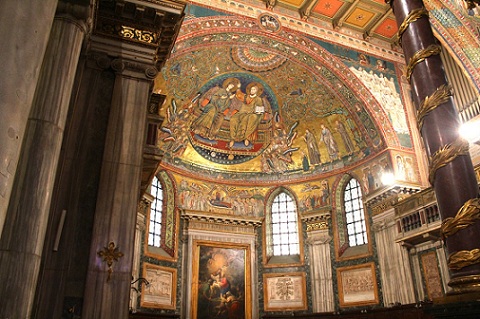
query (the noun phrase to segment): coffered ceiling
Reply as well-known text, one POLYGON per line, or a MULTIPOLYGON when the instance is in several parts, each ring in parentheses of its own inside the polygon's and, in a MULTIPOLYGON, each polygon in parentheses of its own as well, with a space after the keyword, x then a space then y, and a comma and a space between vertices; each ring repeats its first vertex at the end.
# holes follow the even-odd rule
POLYGON ((382 0, 282 0, 278 1, 274 0, 266 0, 266 7, 272 10, 280 7, 291 10, 293 16, 297 15, 302 19, 308 22, 314 19, 322 20, 328 22, 334 29, 349 28, 363 34, 363 38, 367 40, 373 37, 393 44, 396 40, 397 26, 395 18, 389 5, 382 0))

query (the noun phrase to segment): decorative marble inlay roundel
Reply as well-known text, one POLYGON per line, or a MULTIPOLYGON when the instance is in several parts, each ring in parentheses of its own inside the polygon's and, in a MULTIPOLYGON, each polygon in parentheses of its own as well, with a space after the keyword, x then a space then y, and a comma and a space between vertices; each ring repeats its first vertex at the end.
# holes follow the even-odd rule
POLYGON ((246 70, 253 71, 267 71, 272 70, 280 66, 287 61, 286 57, 276 54, 253 48, 245 47, 234 47, 231 52, 232 58, 238 66, 246 70))

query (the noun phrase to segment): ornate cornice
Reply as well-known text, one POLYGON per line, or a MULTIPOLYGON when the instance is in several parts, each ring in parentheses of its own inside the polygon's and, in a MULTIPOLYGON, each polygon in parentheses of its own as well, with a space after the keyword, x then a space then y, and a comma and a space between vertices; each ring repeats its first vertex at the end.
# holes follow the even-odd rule
POLYGON ((395 206, 396 214, 397 216, 401 216, 405 215, 436 202, 435 194, 432 188, 428 188, 417 193, 413 195, 399 203, 395 206))
POLYGON ((420 187, 412 185, 406 185, 396 184, 379 190, 371 194, 365 198, 365 205, 371 208, 374 215, 381 213, 391 208, 402 200, 406 197, 416 193, 420 191, 420 187))
POLYGON ((185 220, 195 222, 213 223, 214 224, 234 226, 251 227, 256 228, 261 226, 263 222, 263 218, 256 218, 254 217, 246 219, 238 216, 228 215, 211 214, 207 212, 195 211, 187 210, 183 210, 181 216, 182 219, 185 220))
MULTIPOLYGON (((99 0, 96 7, 93 35, 101 38, 105 38, 114 42, 127 43, 132 46, 139 49, 141 53, 146 54, 145 59, 151 62, 158 70, 168 57, 178 34, 184 13, 185 3, 181 1, 159 1, 137 0, 125 1, 99 0)), ((136 51, 131 47, 126 47, 127 51, 136 51)), ((114 50, 117 54, 119 50, 114 50)))
POLYGON ((330 222, 331 216, 331 207, 327 206, 315 211, 304 214, 301 217, 302 221, 305 222, 307 232, 318 230, 324 230, 329 229, 330 222))

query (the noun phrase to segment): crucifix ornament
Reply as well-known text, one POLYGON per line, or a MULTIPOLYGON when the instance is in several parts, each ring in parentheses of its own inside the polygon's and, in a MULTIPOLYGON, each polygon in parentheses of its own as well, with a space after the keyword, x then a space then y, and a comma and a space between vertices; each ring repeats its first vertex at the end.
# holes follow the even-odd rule
POLYGON ((106 262, 108 267, 108 273, 107 282, 109 282, 111 278, 111 275, 113 271, 113 262, 124 256, 124 254, 118 250, 118 247, 115 247, 115 243, 112 241, 102 250, 97 252, 98 256, 102 257, 104 262, 106 262))

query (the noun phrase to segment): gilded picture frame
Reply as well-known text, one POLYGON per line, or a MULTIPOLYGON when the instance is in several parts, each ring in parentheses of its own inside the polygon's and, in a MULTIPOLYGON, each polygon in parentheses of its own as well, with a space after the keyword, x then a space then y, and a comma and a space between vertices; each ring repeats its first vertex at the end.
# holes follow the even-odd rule
POLYGON ((380 303, 379 302, 377 280, 376 281, 375 263, 370 263, 352 266, 344 267, 337 269, 337 276, 339 291, 339 302, 341 307, 357 306, 364 305, 371 305, 380 303))
POLYGON ((271 273, 263 274, 264 292, 264 311, 274 311, 307 310, 306 277, 305 272, 296 272, 292 273, 271 273))
POLYGON ((251 290, 251 267, 250 263, 251 253, 250 245, 230 243, 197 240, 193 241, 192 294, 191 319, 201 319, 205 318, 214 319, 225 319, 229 318, 252 319, 251 290))
POLYGON ((141 293, 141 299, 140 303, 141 307, 149 308, 168 309, 176 309, 176 298, 177 276, 177 270, 172 268, 165 267, 148 263, 144 263, 143 268, 143 277, 148 281, 148 285, 142 286, 141 293))

